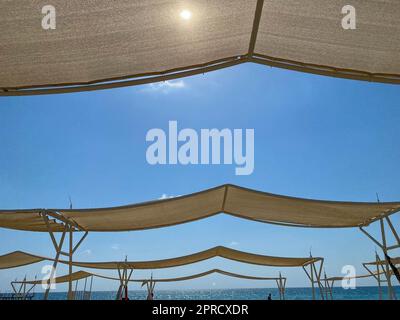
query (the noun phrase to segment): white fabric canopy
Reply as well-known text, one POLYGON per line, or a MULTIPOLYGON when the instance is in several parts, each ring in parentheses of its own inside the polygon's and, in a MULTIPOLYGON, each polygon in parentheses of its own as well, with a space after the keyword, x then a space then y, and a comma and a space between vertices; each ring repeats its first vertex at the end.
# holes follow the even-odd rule
MULTIPOLYGON (((92 276, 96 276, 97 275, 84 271, 78 271, 70 274, 71 275, 67 274, 62 276, 56 277, 52 279, 52 283, 60 284, 61 283, 66 283, 70 281, 76 281, 87 278, 92 276)), ((41 280, 30 280, 14 281, 11 283, 21 284, 25 283, 26 284, 34 285, 38 285, 42 284, 45 280, 39 279, 41 280)), ((116 277, 115 280, 119 280, 116 277)))
MULTIPOLYGON (((238 217, 266 223, 275 223, 292 226, 311 227, 351 227, 366 226, 382 217, 390 215, 400 210, 400 202, 374 203, 313 200, 277 195, 244 188, 232 185, 225 185, 180 197, 117 207, 92 209, 45 209, 23 210, 0 210, 0 227, 31 231, 48 231, 41 215, 46 212, 56 213, 62 219, 68 219, 79 226, 81 230, 92 231, 128 231, 170 226, 205 218, 221 213, 225 213, 238 217)), ((50 226, 53 231, 62 231, 64 227, 52 219, 50 226)))
MULTIPOLYGON (((272 280, 287 279, 283 277, 271 277, 251 276, 234 273, 221 270, 217 269, 213 269, 208 271, 186 276, 171 278, 166 278, 152 279, 150 280, 154 282, 169 282, 186 281, 207 276, 214 273, 232 277, 250 280, 272 280)), ((65 275, 54 278, 52 282, 55 283, 65 283, 71 281, 69 280, 75 281, 87 278, 92 276, 106 279, 119 281, 119 278, 102 275, 85 271, 78 271, 73 273, 70 275, 65 275)), ((26 280, 24 281, 16 281, 12 282, 21 284, 23 283, 35 285, 41 284, 44 280, 26 280)), ((146 283, 151 279, 133 279, 129 279, 129 282, 133 282, 146 283)))
POLYGON ((18 267, 27 265, 40 262, 46 260, 46 258, 30 254, 25 252, 19 251, 15 251, 10 253, 3 255, 0 256, 0 269, 5 269, 18 267))
MULTIPOLYGON (((331 281, 338 281, 354 279, 359 279, 373 277, 374 275, 372 274, 365 274, 367 275, 350 276, 339 276, 327 278, 326 280, 331 281)), ((374 274, 377 275, 379 274, 377 273, 374 274)), ((382 274, 384 273, 379 273, 382 274)))
POLYGON ((42 7, 49 4, 46 0, 22 0, 17 1, 0 1, 0 95, 52 93, 91 90, 161 81, 210 71, 246 62, 252 62, 312 73, 355 79, 395 83, 400 83, 400 24, 400 2, 396 0, 365 0, 352 3, 356 9, 356 30, 344 30, 341 25, 344 16, 341 12, 348 0, 210 0, 206 1, 192 0, 121 0, 117 1, 101 0, 52 0, 50 4, 56 8, 56 30, 42 30, 42 7), (190 20, 181 19, 182 10, 188 10, 193 14, 190 20))
MULTIPOLYGON (((276 257, 256 254, 244 252, 228 248, 222 246, 218 246, 207 250, 184 256, 174 258, 150 261, 129 261, 91 262, 81 262, 73 261, 73 265, 78 267, 98 269, 117 269, 121 268, 136 269, 155 269, 176 267, 194 263, 217 257, 250 264, 275 267, 297 267, 304 266, 317 261, 322 260, 322 258, 316 257, 292 258, 294 257, 276 257)), ((59 261, 63 263, 68 264, 68 261, 59 261)))
MULTIPOLYGON (((364 263, 364 265, 376 266, 377 265, 384 265, 386 264, 386 260, 380 260, 378 261, 373 261, 364 263)), ((392 264, 395 265, 400 264, 400 257, 394 257, 390 259, 392 264)))
MULTIPOLYGON (((86 268, 99 269, 112 269, 114 270, 123 268, 134 269, 153 269, 177 267, 202 261, 216 257, 220 257, 231 260, 250 264, 275 267, 294 267, 305 266, 311 263, 322 260, 322 258, 316 257, 278 257, 262 255, 239 251, 221 246, 217 246, 203 251, 179 257, 166 259, 149 261, 120 261, 98 262, 81 262, 73 261, 72 265, 86 268)), ((46 260, 51 261, 55 260, 51 258, 35 255, 20 251, 10 253, 0 256, 0 269, 12 268, 39 262, 46 260)), ((68 261, 59 260, 60 263, 68 264, 68 261)))

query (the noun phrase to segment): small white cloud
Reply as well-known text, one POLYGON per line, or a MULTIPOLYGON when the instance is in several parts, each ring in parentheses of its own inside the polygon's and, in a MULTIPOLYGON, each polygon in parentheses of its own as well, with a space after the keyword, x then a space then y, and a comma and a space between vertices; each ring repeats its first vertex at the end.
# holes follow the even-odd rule
POLYGON ((87 250, 82 251, 82 255, 86 255, 87 256, 92 254, 92 251, 89 249, 85 249, 87 250))
POLYGON ((113 244, 111 247, 111 249, 116 250, 116 251, 120 250, 120 248, 119 244, 113 244))
POLYGON ((231 241, 229 245, 231 246, 235 246, 239 245, 239 243, 235 241, 231 241))
POLYGON ((179 194, 178 196, 168 195, 164 193, 165 194, 163 194, 157 199, 161 200, 175 198, 175 197, 179 197, 179 194))
POLYGON ((175 90, 182 89, 186 87, 186 83, 182 80, 178 80, 174 81, 167 81, 155 83, 152 83, 145 86, 141 91, 142 92, 160 92, 166 94, 168 94, 171 90, 175 90))
POLYGON ((160 195, 162 196, 157 199, 163 200, 164 199, 173 198, 173 196, 168 196, 168 195, 164 193, 165 194, 160 195))

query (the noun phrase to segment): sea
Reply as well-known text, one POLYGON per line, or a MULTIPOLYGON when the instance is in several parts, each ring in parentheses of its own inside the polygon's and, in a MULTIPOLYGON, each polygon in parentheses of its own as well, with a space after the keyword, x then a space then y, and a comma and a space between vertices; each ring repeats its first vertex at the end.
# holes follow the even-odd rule
MULTIPOLYGON (((279 300, 279 294, 277 289, 258 288, 256 289, 221 289, 199 290, 163 290, 155 291, 155 300, 265 300, 270 292, 273 300, 279 300)), ((355 289, 344 289, 336 286, 333 290, 333 300, 379 300, 378 287, 358 287, 355 289)), ((285 300, 312 300, 312 288, 286 288, 285 300)), ((114 300, 116 295, 116 291, 94 291, 91 296, 91 300, 114 300)), ((142 290, 129 291, 129 300, 141 300, 146 299, 147 292, 142 290)), ((49 299, 56 300, 65 300, 67 296, 66 292, 54 292, 49 294, 49 299)), ((35 293, 33 300, 39 300, 43 299, 43 293, 35 293)), ((382 298, 387 299, 387 287, 382 287, 382 298)), ((394 287, 397 298, 400 298, 400 286, 394 287)), ((317 299, 320 298, 318 289, 316 289, 317 299)))

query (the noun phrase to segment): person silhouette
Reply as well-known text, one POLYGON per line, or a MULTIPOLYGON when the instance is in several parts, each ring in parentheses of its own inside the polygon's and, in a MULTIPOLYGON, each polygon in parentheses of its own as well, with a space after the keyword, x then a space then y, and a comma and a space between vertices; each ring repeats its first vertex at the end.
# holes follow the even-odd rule
POLYGON ((267 299, 269 301, 273 300, 272 299, 271 293, 269 293, 267 299))

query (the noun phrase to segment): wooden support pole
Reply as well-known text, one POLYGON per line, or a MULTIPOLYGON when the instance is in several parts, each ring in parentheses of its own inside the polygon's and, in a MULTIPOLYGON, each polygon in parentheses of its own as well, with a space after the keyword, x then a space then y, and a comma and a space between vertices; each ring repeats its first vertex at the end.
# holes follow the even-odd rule
POLYGON ((332 295, 332 293, 330 289, 329 281, 327 277, 325 270, 324 272, 324 276, 325 292, 326 300, 328 300, 330 295, 331 300, 333 300, 332 295), (329 297, 328 295, 329 293, 329 297))
POLYGON ((279 272, 279 286, 280 298, 281 300, 285 300, 285 293, 286 277, 284 280, 281 274, 281 272, 279 272))
POLYGON ((381 282, 379 266, 380 260, 378 255, 376 252, 376 265, 377 275, 376 275, 378 283, 379 300, 382 300, 382 293, 381 282))
POLYGON ((311 280, 312 288, 312 299, 314 300, 316 299, 315 292, 314 279, 313 268, 313 264, 311 264, 310 267, 311 280))
POLYGON ((121 265, 119 265, 117 271, 118 269, 118 272, 120 283, 118 291, 117 290, 116 300, 120 300, 122 299, 123 283, 124 283, 123 280, 124 274, 123 276, 124 271, 125 270, 121 269, 121 265))
POLYGON ((50 274, 49 280, 47 282, 47 287, 44 295, 44 299, 47 300, 48 298, 51 286, 51 282, 54 277, 56 268, 61 254, 68 257, 69 273, 69 282, 67 298, 70 300, 73 299, 72 278, 72 261, 74 252, 75 252, 84 240, 88 234, 87 230, 83 236, 75 246, 73 244, 73 233, 78 230, 82 230, 74 221, 70 221, 66 218, 59 214, 54 212, 50 212, 46 211, 40 213, 46 225, 49 234, 56 252, 56 254, 50 274), (53 218, 61 221, 64 226, 59 243, 57 243, 53 230, 49 222, 49 216, 53 218), (68 252, 62 251, 67 231, 69 234, 69 245, 68 252))
POLYGON ((73 246, 73 230, 71 226, 69 229, 69 272, 68 291, 68 300, 73 300, 72 283, 72 264, 73 246))
POLYGON ((311 283, 312 291, 312 300, 315 300, 315 295, 314 278, 313 273, 312 264, 310 264, 310 270, 311 272, 309 273, 306 268, 307 267, 303 266, 302 267, 305 272, 311 283))
MULTIPOLYGON (((381 283, 384 282, 381 278, 379 269, 379 265, 381 267, 387 283, 388 297, 389 300, 397 300, 396 294, 393 288, 391 278, 391 272, 387 258, 389 250, 400 248, 400 238, 390 219, 390 217, 386 215, 379 218, 380 228, 381 234, 381 238, 382 244, 361 227, 360 226, 360 230, 370 239, 377 245, 380 247, 384 255, 384 260, 382 260, 383 263, 377 262, 377 274, 372 273, 364 263, 364 267, 368 270, 368 272, 373 275, 378 282, 379 291, 379 295, 380 299, 382 298, 381 283), (397 243, 394 245, 388 246, 386 235, 384 220, 385 222, 385 219, 397 243)), ((377 260, 381 261, 378 256, 377 260)))
POLYGON ((386 220, 396 240, 398 245, 400 246, 400 238, 391 221, 389 217, 388 216, 384 218, 386 219, 386 220))
POLYGON ((282 288, 282 277, 280 272, 279 275, 279 288, 278 286, 280 295, 280 300, 283 300, 283 296, 282 293, 283 295, 282 288))
POLYGON ((285 278, 283 281, 283 300, 285 300, 285 296, 286 286, 287 279, 285 278))
POLYGON ((361 231, 371 240, 378 246, 382 249, 383 249, 383 248, 382 244, 373 237, 366 231, 361 227, 359 227, 360 231, 361 231))
POLYGON ((26 287, 26 277, 25 275, 23 286, 23 300, 27 299, 26 298, 26 290, 27 292, 26 287))
POLYGON ((279 280, 280 279, 275 279, 277 286, 280 300, 282 300, 281 291, 279 280))
POLYGON ((324 300, 324 291, 323 287, 321 283, 321 274, 323 263, 323 261, 320 261, 320 266, 319 271, 318 273, 315 264, 317 262, 313 262, 312 265, 312 269, 314 269, 315 276, 316 278, 317 284, 319 288, 321 299, 324 300))
POLYGON ((256 10, 255 13, 253 22, 253 26, 251 35, 250 40, 248 52, 248 56, 252 58, 254 51, 260 23, 262 12, 264 1, 265 0, 257 0, 256 10))
POLYGON ((333 292, 334 284, 335 280, 332 280, 330 286, 331 299, 333 300, 333 292))
POLYGON ((89 294, 88 299, 91 300, 92 287, 93 281, 93 276, 91 276, 91 280, 89 294))
POLYGON ((391 281, 391 274, 389 268, 389 264, 387 258, 387 244, 385 232, 384 220, 380 218, 380 224, 382 240, 382 250, 384 254, 385 268, 385 272, 387 281, 388 293, 388 297, 389 301, 394 299, 392 286, 391 281))
MULTIPOLYGON (((54 246, 55 246, 56 254, 52 267, 50 274, 50 276, 47 282, 47 285, 44 296, 44 300, 48 300, 49 293, 51 288, 52 279, 53 279, 55 275, 56 269, 59 259, 61 253, 61 249, 63 245, 67 229, 67 227, 65 226, 61 236, 59 244, 55 243, 54 246)), ((47 221, 48 217, 44 216, 45 221, 47 221)), ((47 222, 48 230, 51 230, 49 226, 47 222)))

